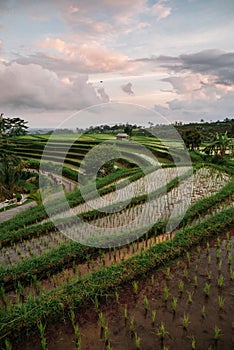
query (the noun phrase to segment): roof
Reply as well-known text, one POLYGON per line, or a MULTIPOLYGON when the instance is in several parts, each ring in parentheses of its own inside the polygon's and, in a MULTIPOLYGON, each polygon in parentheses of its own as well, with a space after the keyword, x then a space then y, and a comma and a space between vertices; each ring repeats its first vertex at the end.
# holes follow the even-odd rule
POLYGON ((118 132, 117 137, 128 137, 129 135, 125 133, 119 133, 118 132))

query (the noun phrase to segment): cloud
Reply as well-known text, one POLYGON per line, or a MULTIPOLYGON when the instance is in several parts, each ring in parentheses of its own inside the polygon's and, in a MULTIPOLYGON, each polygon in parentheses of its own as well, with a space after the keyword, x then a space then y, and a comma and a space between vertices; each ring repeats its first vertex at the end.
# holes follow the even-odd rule
POLYGON ((161 0, 154 4, 150 10, 151 14, 155 15, 158 21, 159 21, 167 17, 171 14, 172 8, 165 5, 168 1, 166 0, 161 0))
POLYGON ((134 95, 134 93, 132 89, 132 83, 130 82, 126 84, 121 86, 122 90, 129 95, 134 95))
POLYGON ((115 50, 109 49, 102 45, 95 43, 89 43, 79 44, 72 42, 66 42, 59 38, 53 39, 47 38, 38 44, 41 48, 46 50, 46 53, 40 52, 36 54, 32 55, 27 58, 18 57, 15 62, 22 63, 35 63, 40 64, 47 68, 54 68, 55 71, 61 70, 62 71, 67 71, 85 73, 114 72, 121 71, 130 72, 141 65, 141 63, 130 60, 128 56, 121 53, 115 50), (52 53, 48 53, 49 50, 52 53))
POLYGON ((159 113, 167 118, 172 121, 181 121, 185 122, 194 121, 198 121, 202 118, 207 121, 214 120, 221 120, 227 117, 233 117, 233 108, 234 92, 232 91, 223 96, 219 99, 209 99, 205 101, 201 99, 191 100, 184 99, 180 100, 176 99, 168 102, 166 107, 158 105, 155 105, 154 109, 159 113))
POLYGON ((102 98, 102 102, 105 103, 109 102, 110 99, 109 98, 108 94, 106 93, 104 88, 102 87, 103 88, 98 88, 97 91, 101 97, 102 98))
POLYGON ((83 74, 75 77, 70 81, 68 78, 64 80, 64 76, 61 80, 56 73, 49 70, 45 69, 38 65, 33 64, 21 65, 17 63, 5 64, 0 62, 0 86, 2 86, 0 97, 0 103, 2 107, 19 108, 26 108, 50 110, 62 110, 81 109, 91 105, 101 103, 101 99, 97 96, 92 84, 88 83, 88 76, 83 74))
POLYGON ((178 73, 185 72, 189 72, 198 73, 206 75, 211 75, 216 77, 216 83, 228 85, 234 85, 234 52, 226 52, 219 50, 209 49, 211 50, 204 50, 200 52, 196 53, 188 54, 184 54, 177 57, 167 56, 152 57, 148 62, 154 62, 154 64, 166 69, 171 72, 178 73))

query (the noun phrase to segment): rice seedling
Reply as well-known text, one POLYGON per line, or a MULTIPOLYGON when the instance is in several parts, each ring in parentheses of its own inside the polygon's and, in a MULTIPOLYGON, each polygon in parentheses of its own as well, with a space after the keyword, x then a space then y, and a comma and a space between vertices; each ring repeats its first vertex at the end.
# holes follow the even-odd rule
POLYGON ((124 310, 124 315, 125 325, 126 325, 128 317, 128 311, 127 306, 125 303, 124 310))
POLYGON ((81 350, 81 346, 82 342, 81 344, 81 339, 78 325, 76 323, 73 328, 74 329, 75 337, 75 341, 77 350, 81 350))
POLYGON ((182 294, 184 290, 184 282, 181 280, 180 280, 178 285, 179 293, 182 294))
POLYGON ((228 264, 231 265, 232 263, 232 253, 229 252, 228 255, 228 264))
POLYGON ((206 282, 204 289, 205 295, 207 297, 209 297, 211 284, 210 284, 206 282))
POLYGON ((132 283, 133 287, 134 295, 136 296, 138 293, 138 282, 137 281, 133 281, 133 285, 132 283))
POLYGON ((113 350, 113 349, 110 344, 109 342, 106 347, 106 350, 113 350))
POLYGON ((119 303, 119 294, 116 290, 115 295, 115 299, 117 306, 119 303))
POLYGON ((217 239, 216 245, 217 243, 217 245, 219 248, 221 244, 221 240, 219 236, 217 239))
POLYGON ((143 301, 145 311, 145 315, 146 317, 149 307, 149 302, 147 296, 144 296, 144 300, 143 301))
POLYGON ((220 258, 218 266, 218 271, 220 272, 222 268, 222 260, 220 258))
POLYGON ((40 334, 41 342, 42 350, 47 350, 47 344, 45 334, 45 329, 46 325, 44 325, 40 322, 38 323, 38 327, 40 334))
POLYGON ((198 278, 196 274, 194 277, 194 285, 196 289, 198 285, 198 278))
POLYGON ((155 278, 153 274, 151 277, 151 283, 153 287, 155 283, 155 278))
POLYGON ((167 302, 169 295, 169 289, 166 285, 164 288, 164 301, 167 302))
POLYGON ((161 340, 162 342, 165 338, 165 336, 169 334, 165 327, 164 323, 162 321, 161 324, 159 328, 158 327, 158 331, 157 333, 161 340))
POLYGON ((192 337, 191 347, 192 349, 193 350, 197 349, 196 348, 196 341, 194 337, 192 337))
POLYGON ((197 247, 198 258, 200 258, 201 252, 201 246, 200 245, 198 246, 197 247))
POLYGON ((9 340, 7 339, 6 338, 5 343, 6 350, 12 350, 13 349, 11 344, 9 340))
POLYGON ((223 309, 224 307, 225 299, 221 296, 219 294, 218 299, 219 309, 223 309))
POLYGON ((187 330, 189 322, 189 316, 185 314, 184 313, 182 324, 184 329, 187 330))
POLYGON ((138 337, 137 333, 135 333, 135 341, 136 349, 139 350, 140 348, 141 340, 139 336, 138 337))
POLYGON ((221 329, 219 327, 215 326, 214 331, 214 337, 213 337, 215 341, 218 341, 221 335, 221 329))
POLYGON ((183 274, 186 279, 188 279, 188 269, 186 268, 184 268, 183 274))
POLYGON ((177 306, 177 298, 175 297, 173 297, 172 301, 172 305, 173 313, 175 314, 177 306))
POLYGON ((105 326, 104 333, 104 338, 105 344, 106 346, 109 342, 109 330, 108 326, 105 326))
POLYGON ((193 301, 193 296, 194 292, 193 291, 189 291, 188 294, 188 303, 192 303, 193 301))
POLYGON ((220 259, 221 255, 221 250, 219 247, 216 251, 216 258, 217 260, 220 259))
POLYGON ((207 262, 209 266, 211 263, 211 256, 209 254, 207 257, 207 262))
POLYGON ((70 313, 71 319, 71 320, 75 336, 75 341, 77 350, 81 350, 81 339, 78 325, 75 320, 75 315, 74 310, 71 310, 71 315, 70 313))
POLYGON ((227 241, 226 246, 226 253, 230 252, 231 248, 231 242, 229 241, 227 241))
POLYGON ((203 318, 205 318, 206 313, 206 309, 204 304, 201 309, 202 317, 203 318))
POLYGON ((171 267, 167 267, 166 272, 166 276, 168 280, 170 277, 170 271, 171 273, 170 268, 171 267))
POLYGON ((104 316, 102 312, 100 314, 99 312, 99 317, 98 321, 100 328, 100 338, 102 338, 104 329, 104 316))
POLYGON ((207 277, 210 282, 212 279, 212 271, 207 271, 207 277))
POLYGON ((98 312, 99 307, 99 303, 98 298, 99 297, 95 296, 94 301, 93 300, 95 312, 98 312))
POLYGON ((191 257, 189 252, 186 252, 186 258, 189 266, 191 259, 191 257))
POLYGON ((130 320, 130 333, 132 337, 135 333, 134 331, 135 329, 135 319, 134 315, 133 315, 130 320))
POLYGON ((152 324, 154 327, 156 316, 156 310, 152 310, 151 314, 151 318, 152 324))
POLYGON ((222 274, 220 274, 218 278, 218 287, 221 288, 222 288, 224 280, 224 278, 222 274))

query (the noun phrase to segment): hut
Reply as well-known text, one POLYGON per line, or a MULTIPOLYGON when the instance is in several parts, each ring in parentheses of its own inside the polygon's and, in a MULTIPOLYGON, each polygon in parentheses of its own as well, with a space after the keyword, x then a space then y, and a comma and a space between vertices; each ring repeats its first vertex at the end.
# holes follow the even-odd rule
POLYGON ((118 133, 116 136, 116 140, 125 140, 129 139, 129 135, 125 133, 118 133))

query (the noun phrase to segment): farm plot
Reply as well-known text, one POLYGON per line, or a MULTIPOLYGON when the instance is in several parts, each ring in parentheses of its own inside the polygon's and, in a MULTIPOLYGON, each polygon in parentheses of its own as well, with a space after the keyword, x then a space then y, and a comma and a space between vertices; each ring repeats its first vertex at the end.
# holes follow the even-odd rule
MULTIPOLYGON (((47 343, 48 350, 79 349, 78 344, 80 344, 80 349, 91 349, 100 350, 104 349, 123 350, 128 349, 132 350, 139 349, 149 350, 154 349, 217 349, 230 350, 233 345, 232 335, 233 331, 233 305, 232 301, 233 277, 234 231, 207 242, 161 270, 154 272, 145 279, 133 281, 131 285, 123 290, 115 293, 115 297, 109 298, 105 304, 97 300, 85 310, 81 312, 71 311, 70 318, 63 324, 46 327, 44 335, 47 343)), ((16 347, 17 350, 41 349, 41 336, 38 330, 37 338, 31 339, 16 347)))
MULTIPOLYGON (((122 188, 118 188, 118 183, 117 186, 117 190, 107 194, 100 197, 89 200, 82 204, 78 206, 72 208, 72 212, 76 215, 95 209, 99 209, 115 203, 125 201, 134 197, 140 196, 145 194, 149 194, 155 191, 164 185, 164 187, 168 183, 173 179, 185 173, 189 168, 187 167, 180 167, 176 168, 172 167, 167 167, 169 168, 158 169, 133 182, 122 188)), ((71 214, 70 211, 62 212, 62 217, 67 217, 71 214)), ((61 214, 53 216, 53 219, 61 218, 61 214)))
MULTIPOLYGON (((38 295, 44 292, 55 288, 64 283, 70 282, 77 279, 77 276, 81 277, 87 274, 98 270, 104 266, 109 266, 125 260, 136 254, 141 253, 161 242, 164 242, 174 238, 177 231, 170 233, 147 237, 132 243, 127 246, 107 250, 94 250, 87 248, 83 250, 80 250, 79 260, 74 260, 71 267, 67 267, 63 266, 62 272, 56 272, 54 267, 53 273, 48 272, 45 274, 46 278, 38 279, 35 273, 32 275, 32 279, 30 285, 24 288, 19 280, 17 285, 17 279, 14 283, 16 287, 15 291, 5 292, 2 286, 1 291, 2 303, 4 299, 6 301, 1 305, 16 303, 23 300, 25 301, 32 296, 38 295)), ((213 210, 209 210, 197 219, 194 225, 199 223, 203 220, 224 209, 233 207, 234 203, 227 200, 219 203, 213 210)), ((64 259, 60 254, 63 264, 66 264, 65 256, 69 259, 69 253, 73 252, 74 255, 75 244, 73 242, 73 249, 67 249, 67 255, 64 255, 64 259)), ((25 271, 29 274, 32 273, 30 263, 25 271)), ((42 256, 42 263, 36 265, 43 269, 43 254, 42 256)), ((46 259, 51 263, 53 259, 46 259)), ((21 272, 19 268, 17 272, 21 272)), ((0 306, 1 304, 1 298, 0 300, 0 306)))
MULTIPOLYGON (((118 264, 86 277, 82 280, 78 279, 72 283, 62 286, 53 292, 42 295, 39 299, 30 298, 25 306, 20 304, 15 308, 8 308, 0 323, 0 327, 5 335, 14 330, 15 336, 23 326, 32 327, 35 321, 39 322, 42 316, 48 314, 48 321, 50 317, 60 317, 64 318, 64 312, 69 313, 67 307, 62 311, 60 305, 69 303, 72 311, 75 304, 83 304, 82 300, 87 297, 90 302, 93 297, 94 307, 97 312, 102 313, 99 302, 99 297, 105 295, 113 295, 113 287, 117 286, 121 283, 132 281, 133 276, 145 276, 148 270, 158 266, 174 257, 178 256, 179 252, 184 252, 183 248, 187 247, 186 252, 190 245, 200 241, 204 237, 208 237, 223 231, 224 225, 228 226, 233 223, 233 211, 227 210, 212 218, 202 222, 202 225, 191 228, 185 229, 184 232, 176 236, 172 245, 165 243, 161 244, 149 249, 145 252, 118 264), (109 288, 111 288, 112 294, 108 293, 109 288), (168 249, 170 245, 175 249, 168 249), (54 313, 57 308, 56 315, 54 313)), ((149 315, 151 321, 149 310, 151 311, 148 295, 145 295, 142 303, 145 317, 149 315)), ((131 294, 133 290, 136 298, 140 289, 140 282, 133 280, 131 294)), ((128 323, 128 313, 130 309, 127 305, 124 309, 122 321, 128 323)), ((116 302, 118 307, 121 298, 118 289, 115 294, 116 302)), ((192 261, 191 256, 188 252, 186 255, 186 265, 192 261)), ((184 278, 188 277, 188 269, 183 268, 184 278)), ((219 249, 215 256, 219 259, 222 255, 219 249)), ((224 268, 224 258, 223 262, 218 264, 219 269, 224 268)), ((229 253, 228 264, 232 264, 232 257, 229 253)), ((166 275, 169 280, 171 271, 167 269, 166 275)), ((222 284, 222 278, 220 278, 219 287, 225 286, 222 284)), ((232 269, 229 269, 230 276, 233 276, 232 269)), ((100 343, 103 348, 103 340, 101 336, 100 343)), ((135 347, 135 334, 134 332, 133 343, 135 347)), ((174 293, 175 289, 171 287, 170 291, 174 293)), ((188 295, 189 304, 192 296, 188 295)), ((143 335, 136 334, 143 340, 143 335)), ((93 311, 92 320, 96 317, 93 311)), ((156 277, 150 280, 156 282, 156 277)), ((194 284, 198 283, 194 277, 194 284)), ((33 328, 35 333, 36 328, 35 325, 33 328)), ((70 329, 70 322, 68 318, 68 322, 70 329)), ((164 297, 163 296, 163 302, 165 306, 164 297)), ((161 337, 156 337, 159 341, 161 337)), ((37 339, 39 344, 41 339, 37 339)), ((60 328, 64 330, 64 326, 60 328)), ((125 290, 124 295, 127 295, 125 290)), ((81 315, 81 310, 78 314, 81 315)), ((217 325, 216 332, 217 328, 221 325, 217 325)))
POLYGON ((91 225, 89 233, 89 226, 85 223, 80 222, 77 231, 77 226, 69 227, 69 236, 77 240, 77 237, 82 240, 89 243, 89 236, 92 240, 93 232, 93 227, 95 227, 95 235, 105 236, 110 235, 123 234, 127 233, 130 240, 131 238, 131 232, 135 235, 136 230, 148 227, 159 220, 164 220, 170 218, 180 217, 184 213, 185 213, 190 204, 193 203, 199 199, 206 197, 217 192, 230 180, 230 176, 217 170, 208 167, 204 167, 195 172, 194 177, 181 181, 180 185, 174 187, 168 192, 138 205, 130 206, 123 210, 106 216, 100 215, 100 218, 88 222, 91 225), (105 229, 105 235, 103 233, 105 229))
MULTIPOLYGON (((9 294, 9 298, 10 303, 15 302, 22 294, 26 300, 28 295, 33 295, 38 293, 39 285, 41 291, 50 289, 63 283, 74 277, 83 275, 99 268, 103 265, 108 266, 112 263, 125 259, 132 255, 143 251, 149 247, 173 237, 175 235, 165 234, 158 236, 157 227, 151 232, 152 238, 148 238, 148 234, 139 241, 134 242, 126 247, 114 249, 114 251, 96 250, 85 247, 79 247, 79 244, 67 242, 64 246, 63 241, 59 243, 55 236, 50 240, 54 243, 43 241, 48 250, 48 245, 53 244, 59 248, 53 249, 48 253, 44 252, 39 258, 31 257, 35 255, 33 250, 28 243, 26 247, 31 255, 30 260, 23 259, 19 265, 15 265, 10 259, 8 266, 12 264, 12 268, 7 268, 6 273, 2 268, 1 273, 1 283, 7 282, 8 290, 12 283, 17 286, 17 280, 25 283, 25 277, 27 274, 26 286, 31 280, 32 286, 27 288, 22 292, 22 286, 20 283, 20 295, 17 287, 16 294, 14 292, 9 294), (40 283, 37 279, 37 276, 40 276, 40 283), (62 269, 61 273, 56 273, 62 269)), ((186 213, 186 220, 187 224, 191 222, 196 224, 201 221, 204 217, 208 217, 214 213, 228 207, 233 204, 232 199, 232 193, 233 186, 231 182, 218 194, 209 197, 208 201, 204 199, 200 201, 189 210, 188 215, 186 213), (193 221, 193 217, 198 218, 193 221)), ((20 249, 21 254, 17 259, 22 258, 22 249, 20 249)), ((35 246, 39 246, 39 243, 32 242, 35 246)), ((64 239, 63 235, 60 239, 64 239)), ((158 227, 164 228, 159 225, 158 227)), ((6 248, 4 251, 7 252, 6 248)))
MULTIPOLYGON (((137 229, 158 221, 168 219, 172 212, 175 218, 187 207, 186 199, 190 201, 190 195, 192 194, 191 202, 194 202, 200 199, 217 192, 230 180, 229 176, 216 170, 205 167, 198 170, 194 175, 193 189, 191 193, 191 184, 189 180, 184 180, 180 186, 172 188, 172 190, 155 199, 149 201, 138 205, 132 206, 114 214, 107 215, 96 220, 91 220, 89 224, 101 229, 101 236, 103 236, 103 229, 107 230, 108 235, 113 232, 108 230, 116 227, 121 228, 120 234, 124 234, 129 227, 130 221, 130 228, 135 235, 137 229)), ((29 257, 36 257, 62 245, 68 241, 67 236, 53 231, 41 237, 37 237, 15 244, 10 247, 1 249, 0 254, 0 262, 4 265, 8 264, 13 265, 29 257)), ((77 225, 69 225, 69 237, 77 238, 77 225)), ((79 232, 85 231, 85 239, 87 239, 89 233, 86 225, 81 222, 78 227, 79 232)), ((136 181, 136 188, 140 193, 141 189, 142 179, 136 181)), ((168 179, 173 177, 173 168, 167 168, 168 179)), ((76 208, 80 208, 80 212, 85 211, 87 204, 82 204, 76 208)), ((67 216, 60 213, 57 217, 60 219, 67 216)), ((66 224, 60 224, 61 227, 67 229, 66 224)), ((124 196, 128 193, 125 187, 124 196)), ((160 180, 156 185, 160 186, 160 180)), ((181 172, 185 169, 181 167, 181 172)), ((146 182, 150 185, 150 181, 146 182)), ((111 192, 110 196, 114 195, 111 192)), ((90 236, 93 236, 91 231, 90 236)))

